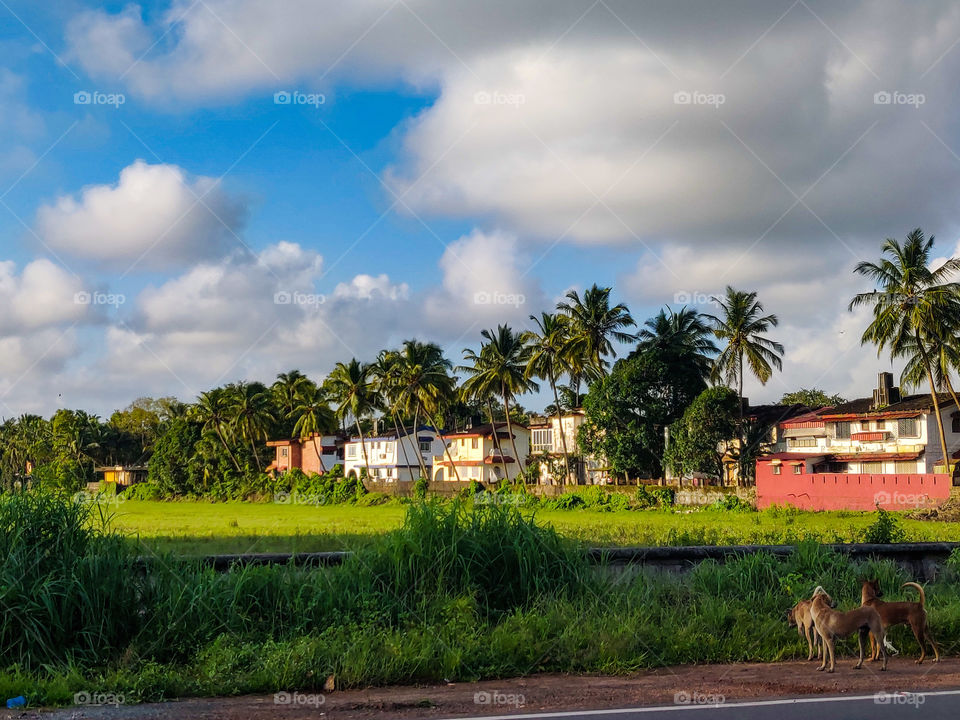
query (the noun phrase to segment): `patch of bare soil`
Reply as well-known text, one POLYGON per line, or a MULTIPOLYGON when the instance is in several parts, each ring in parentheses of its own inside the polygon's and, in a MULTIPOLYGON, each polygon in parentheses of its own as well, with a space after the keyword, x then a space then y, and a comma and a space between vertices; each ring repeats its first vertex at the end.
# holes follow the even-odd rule
POLYGON ((910 519, 947 522, 956 522, 960 521, 960 500, 951 498, 938 507, 919 509, 907 514, 906 517, 910 519))
POLYGON ((915 665, 912 658, 902 656, 890 661, 888 672, 880 672, 879 663, 865 663, 863 670, 853 670, 854 659, 843 658, 833 675, 817 671, 817 662, 683 666, 647 671, 627 676, 541 675, 505 680, 423 686, 405 686, 333 692, 322 696, 291 693, 286 696, 289 702, 277 704, 273 696, 201 699, 116 707, 78 707, 49 711, 0 711, 2 720, 256 720, 277 719, 301 720, 323 718, 373 720, 411 720, 585 709, 597 709, 680 703, 704 703, 812 695, 859 695, 880 692, 914 692, 960 688, 960 659, 950 657, 937 664, 915 665))

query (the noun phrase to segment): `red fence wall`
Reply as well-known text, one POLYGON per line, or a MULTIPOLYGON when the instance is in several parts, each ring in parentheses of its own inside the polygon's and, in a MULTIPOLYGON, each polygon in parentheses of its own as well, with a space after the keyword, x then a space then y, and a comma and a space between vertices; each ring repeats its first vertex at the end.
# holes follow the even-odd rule
POLYGON ((759 462, 757 468, 756 488, 758 508, 762 509, 774 504, 788 504, 804 510, 846 510, 865 511, 874 510, 877 505, 886 510, 905 510, 938 506, 949 498, 952 485, 951 476, 944 474, 865 474, 809 474, 793 475, 791 466, 784 466, 782 475, 774 475, 771 464, 759 462))

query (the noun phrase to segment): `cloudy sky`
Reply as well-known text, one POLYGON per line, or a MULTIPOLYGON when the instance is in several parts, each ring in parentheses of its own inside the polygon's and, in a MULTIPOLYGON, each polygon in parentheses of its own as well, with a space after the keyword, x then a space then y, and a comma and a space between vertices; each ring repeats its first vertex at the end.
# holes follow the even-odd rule
POLYGON ((728 284, 758 291, 766 307, 782 319, 774 335, 786 346, 785 370, 765 387, 747 383, 751 400, 771 400, 800 385, 865 396, 888 363, 858 343, 865 317, 846 312, 849 297, 865 287, 851 272, 858 260, 875 258, 882 240, 920 226, 937 236, 940 255, 960 254, 957 202, 960 188, 960 4, 940 2, 517 0, 284 0, 173 0, 153 4, 1 1, 0 34, 0 417, 79 406, 104 414, 140 395, 174 394, 186 400, 212 385, 239 379, 265 379, 295 366, 319 379, 339 359, 371 357, 408 336, 440 341, 455 360, 484 328, 506 320, 519 327, 570 289, 608 283, 641 321, 665 304, 711 310, 710 297, 728 284))

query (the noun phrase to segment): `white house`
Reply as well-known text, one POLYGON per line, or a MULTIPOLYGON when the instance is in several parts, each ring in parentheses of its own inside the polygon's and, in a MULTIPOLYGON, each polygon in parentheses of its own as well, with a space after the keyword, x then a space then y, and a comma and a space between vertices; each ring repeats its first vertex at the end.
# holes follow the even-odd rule
POLYGON ((415 481, 422 473, 419 457, 425 463, 428 478, 431 477, 433 457, 443 452, 443 443, 438 434, 432 427, 422 426, 415 433, 409 428, 402 428, 399 439, 396 430, 381 431, 370 437, 365 437, 362 444, 359 437, 353 437, 344 445, 344 475, 360 477, 361 471, 369 465, 370 479, 385 481, 415 481), (365 445, 367 458, 365 463, 363 448, 365 445))
POLYGON ((577 434, 580 427, 585 421, 585 415, 582 410, 576 409, 559 417, 554 415, 535 418, 529 426, 531 437, 531 455, 535 460, 542 458, 540 465, 540 484, 562 484, 566 482, 561 471, 556 478, 553 469, 562 469, 565 440, 567 453, 571 460, 570 484, 608 484, 611 480, 604 462, 592 456, 586 457, 579 456, 577 442, 577 434))

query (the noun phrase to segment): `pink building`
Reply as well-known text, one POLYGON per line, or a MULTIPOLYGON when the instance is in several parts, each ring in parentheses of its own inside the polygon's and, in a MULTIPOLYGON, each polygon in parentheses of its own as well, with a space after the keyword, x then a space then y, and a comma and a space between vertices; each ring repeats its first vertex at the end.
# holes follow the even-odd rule
POLYGON ((343 450, 345 438, 339 435, 325 435, 314 433, 308 437, 300 439, 296 438, 268 442, 267 446, 275 448, 276 453, 274 461, 266 468, 267 472, 283 473, 291 469, 298 469, 307 474, 322 474, 332 469, 334 465, 344 463, 343 450))

